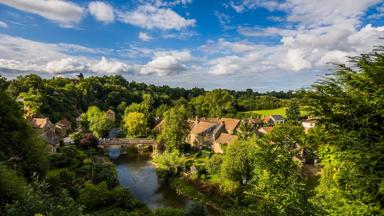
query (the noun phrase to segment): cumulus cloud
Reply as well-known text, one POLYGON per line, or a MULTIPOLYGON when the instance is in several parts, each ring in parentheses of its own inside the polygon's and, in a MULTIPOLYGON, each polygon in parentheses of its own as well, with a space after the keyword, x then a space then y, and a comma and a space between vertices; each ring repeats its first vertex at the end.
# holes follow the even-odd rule
POLYGON ((87 70, 89 66, 88 64, 85 64, 77 59, 76 59, 69 57, 67 58, 65 58, 48 62, 46 65, 45 71, 49 72, 50 73, 56 73, 61 74, 59 73, 78 72, 82 72, 87 70))
POLYGON ((144 32, 139 32, 139 39, 145 42, 147 42, 153 39, 151 36, 144 32))
POLYGON ((185 70, 187 68, 182 64, 181 60, 172 56, 160 56, 155 58, 144 66, 141 70, 140 73, 144 75, 153 74, 155 74, 159 76, 164 76, 172 74, 178 73, 185 70))
POLYGON ((103 57, 102 57, 100 61, 90 67, 91 71, 99 73, 116 74, 122 73, 129 72, 130 68, 127 64, 117 61, 108 60, 107 58, 103 57))
POLYGON ((242 73, 253 74, 260 72, 284 71, 289 72, 315 70, 323 70, 330 67, 327 63, 345 63, 347 56, 355 56, 361 53, 369 52, 376 45, 381 43, 380 38, 384 37, 384 26, 375 27, 370 24, 361 27, 361 19, 369 8, 379 2, 378 0, 357 1, 351 0, 341 0, 336 2, 331 0, 317 1, 309 3, 305 0, 287 0, 283 2, 254 0, 246 0, 242 1, 231 1, 230 6, 239 12, 254 9, 258 7, 263 7, 269 10, 278 10, 287 12, 286 20, 290 23, 295 23, 290 28, 260 27, 238 27, 238 32, 244 36, 249 37, 280 37, 282 42, 268 46, 252 43, 246 40, 231 42, 223 39, 208 42, 200 48, 208 54, 222 55, 209 62, 210 73, 218 75, 242 73))
POLYGON ((173 74, 177 74, 186 70, 187 70, 187 65, 186 67, 185 63, 193 60, 193 58, 190 52, 185 50, 183 51, 165 51, 157 52, 156 51, 155 56, 152 60, 142 67, 140 73, 144 75, 153 74, 155 74, 159 76, 164 76, 173 74))
POLYGON ((49 0, 1 0, 0 3, 1 3, 13 8, 38 15, 55 22, 64 27, 72 27, 80 22, 82 18, 84 12, 83 8, 78 5, 74 3, 69 1, 57 0, 53 1, 49 0))
POLYGON ((8 27, 7 23, 6 23, 2 21, 0 21, 0 28, 7 28, 8 27))
POLYGON ((164 8, 156 7, 148 4, 139 6, 136 10, 124 12, 119 12, 119 17, 122 22, 148 29, 175 30, 180 30, 187 27, 195 25, 196 21, 195 19, 187 19, 181 16, 171 9, 169 8, 164 8))
POLYGON ((104 2, 98 1, 94 1, 90 3, 89 3, 88 7, 90 14, 94 16, 97 20, 107 24, 113 22, 115 17, 114 16, 114 11, 112 6, 104 2))

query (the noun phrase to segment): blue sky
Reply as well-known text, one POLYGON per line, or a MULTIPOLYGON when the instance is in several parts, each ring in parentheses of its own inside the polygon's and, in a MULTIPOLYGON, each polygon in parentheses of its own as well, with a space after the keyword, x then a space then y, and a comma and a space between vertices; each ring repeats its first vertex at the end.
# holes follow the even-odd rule
POLYGON ((97 76, 118 74, 132 80, 161 85, 165 84, 170 86, 238 89, 250 88, 261 91, 296 89, 309 86, 331 68, 329 62, 344 63, 347 56, 354 56, 371 50, 376 45, 383 44, 379 38, 384 37, 384 4, 382 0, 248 0, 144 0, 130 1, 118 0, 114 1, 12 0, 0 0, 0 74, 11 79, 21 74, 36 73, 44 77, 61 76, 72 76, 80 72, 97 76))

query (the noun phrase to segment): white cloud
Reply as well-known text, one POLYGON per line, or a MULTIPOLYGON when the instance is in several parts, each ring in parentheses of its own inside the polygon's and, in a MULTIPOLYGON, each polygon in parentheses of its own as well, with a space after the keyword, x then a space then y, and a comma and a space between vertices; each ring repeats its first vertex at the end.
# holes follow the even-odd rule
POLYGON ((97 20, 107 24, 113 22, 115 17, 114 16, 114 11, 112 6, 106 3, 99 1, 94 1, 90 3, 89 3, 88 7, 90 14, 94 16, 97 20))
POLYGON ((140 73, 144 75, 153 74, 155 74, 159 76, 164 76, 172 74, 175 74, 183 71, 187 68, 182 64, 181 60, 172 56, 158 56, 151 61, 146 64, 141 70, 140 73))
POLYGON ((7 28, 8 27, 7 23, 6 23, 2 21, 0 21, 0 28, 7 28))
POLYGON ((79 23, 81 20, 84 12, 83 8, 74 3, 69 1, 57 0, 1 0, 0 3, 4 4, 11 7, 30 13, 36 14, 55 22, 59 24, 64 27, 72 27, 79 23))
POLYGON ((139 39, 145 42, 147 42, 153 39, 153 38, 146 33, 144 32, 139 32, 139 39))
POLYGON ((255 44, 245 40, 232 42, 222 39, 208 43, 200 48, 208 54, 220 55, 209 62, 210 73, 218 75, 231 74, 255 74, 261 72, 271 73, 275 71, 282 73, 315 70, 324 70, 330 67, 327 63, 346 63, 347 56, 354 56, 368 52, 381 43, 380 38, 384 37, 384 26, 375 27, 369 24, 361 28, 361 19, 369 8, 379 2, 379 0, 356 1, 352 0, 343 0, 337 1, 329 0, 309 2, 305 0, 288 0, 281 2, 266 0, 246 0, 242 1, 232 1, 229 6, 233 7, 236 11, 241 12, 259 7, 263 7, 269 10, 281 10, 286 12, 287 25, 294 24, 289 28, 281 28, 269 27, 265 28, 255 27, 238 27, 238 32, 247 37, 265 37, 276 36, 281 38, 281 43, 266 45, 255 44))
POLYGON ((116 74, 122 73, 129 72, 131 68, 127 64, 117 61, 111 61, 104 57, 102 57, 100 61, 90 67, 91 71, 99 73, 103 73, 116 74))
POLYGON ((67 57, 69 58, 64 58, 59 60, 49 61, 46 65, 45 71, 46 71, 50 73, 56 73, 61 74, 59 73, 78 72, 82 72, 88 69, 89 65, 87 64, 82 63, 80 60, 67 57))
POLYGON ((194 19, 186 19, 178 14, 170 8, 160 8, 148 4, 139 6, 135 11, 121 12, 119 14, 120 21, 130 24, 141 27, 142 28, 151 29, 172 30, 172 29, 179 30, 190 26, 194 26, 196 22, 194 19))
POLYGON ((186 67, 185 63, 193 60, 193 58, 190 52, 186 50, 182 51, 164 51, 156 52, 152 61, 148 62, 147 64, 143 66, 140 72, 141 74, 146 75, 151 74, 155 74, 159 76, 164 76, 173 74, 177 74, 186 70, 187 70, 187 65, 186 67))
POLYGON ((209 64, 213 66, 209 69, 209 73, 216 75, 224 75, 229 74, 240 73, 241 69, 246 66, 245 65, 242 58, 237 56, 227 56, 212 60, 209 64), (241 63, 241 64, 238 63, 242 62, 241 63))

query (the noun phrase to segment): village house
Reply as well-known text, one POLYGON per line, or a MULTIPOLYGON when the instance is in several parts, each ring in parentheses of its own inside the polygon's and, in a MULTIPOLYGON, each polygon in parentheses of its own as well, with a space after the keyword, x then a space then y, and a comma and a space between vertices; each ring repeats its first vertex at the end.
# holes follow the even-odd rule
POLYGON ((222 152, 222 149, 217 145, 222 144, 228 144, 232 140, 238 136, 234 135, 238 129, 241 121, 239 119, 229 118, 200 118, 196 117, 195 121, 191 125, 191 130, 189 135, 186 141, 192 146, 198 148, 216 148, 216 152, 222 152), (216 141, 216 147, 214 145, 216 141))
POLYGON ((273 128, 272 126, 267 126, 269 127, 262 127, 258 129, 258 134, 260 135, 264 135, 268 134, 272 132, 273 128))
POLYGON ((36 129, 44 141, 46 141, 49 145, 48 144, 49 150, 48 148, 49 152, 55 152, 57 147, 59 147, 60 143, 60 137, 56 132, 56 125, 52 123, 49 119, 50 118, 32 118, 31 121, 32 126, 36 129))
POLYGON ((307 131, 315 127, 317 122, 317 120, 315 119, 307 119, 302 122, 302 126, 304 127, 305 132, 309 132, 307 131))
POLYGON ((254 118, 250 117, 246 122, 253 128, 251 129, 256 129, 261 127, 262 125, 262 120, 258 118, 254 118))
POLYGON ((271 116, 267 116, 263 118, 263 122, 265 125, 272 126, 276 124, 280 124, 285 122, 285 120, 282 115, 269 115, 271 116))
POLYGON ((160 120, 160 119, 155 123, 155 127, 151 130, 154 132, 158 134, 160 133, 163 127, 164 121, 165 120, 160 120))
POLYGON ((55 128, 56 126, 56 132, 59 136, 64 137, 65 137, 68 131, 71 130, 71 123, 68 119, 64 118, 63 119, 56 123, 55 128))
POLYGON ((221 154, 225 152, 225 149, 227 145, 228 145, 238 138, 238 136, 230 134, 225 133, 221 133, 219 137, 215 140, 213 144, 212 149, 214 153, 218 153, 221 154))

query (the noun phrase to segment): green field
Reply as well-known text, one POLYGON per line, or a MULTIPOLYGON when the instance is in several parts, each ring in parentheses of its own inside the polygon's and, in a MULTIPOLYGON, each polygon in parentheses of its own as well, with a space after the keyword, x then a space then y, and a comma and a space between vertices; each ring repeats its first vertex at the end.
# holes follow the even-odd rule
MULTIPOLYGON (((286 115, 286 111, 287 107, 281 107, 281 108, 265 110, 256 110, 244 112, 242 113, 250 113, 258 115, 266 116, 273 115, 282 115, 285 119, 286 115)), ((303 110, 304 107, 301 107, 301 115, 306 115, 306 112, 304 111, 303 110)))
POLYGON ((258 115, 266 116, 271 115, 283 115, 281 116, 286 117, 285 109, 286 111, 287 107, 286 107, 281 107, 281 108, 265 110, 258 110, 243 112, 246 113, 250 113, 258 115))

